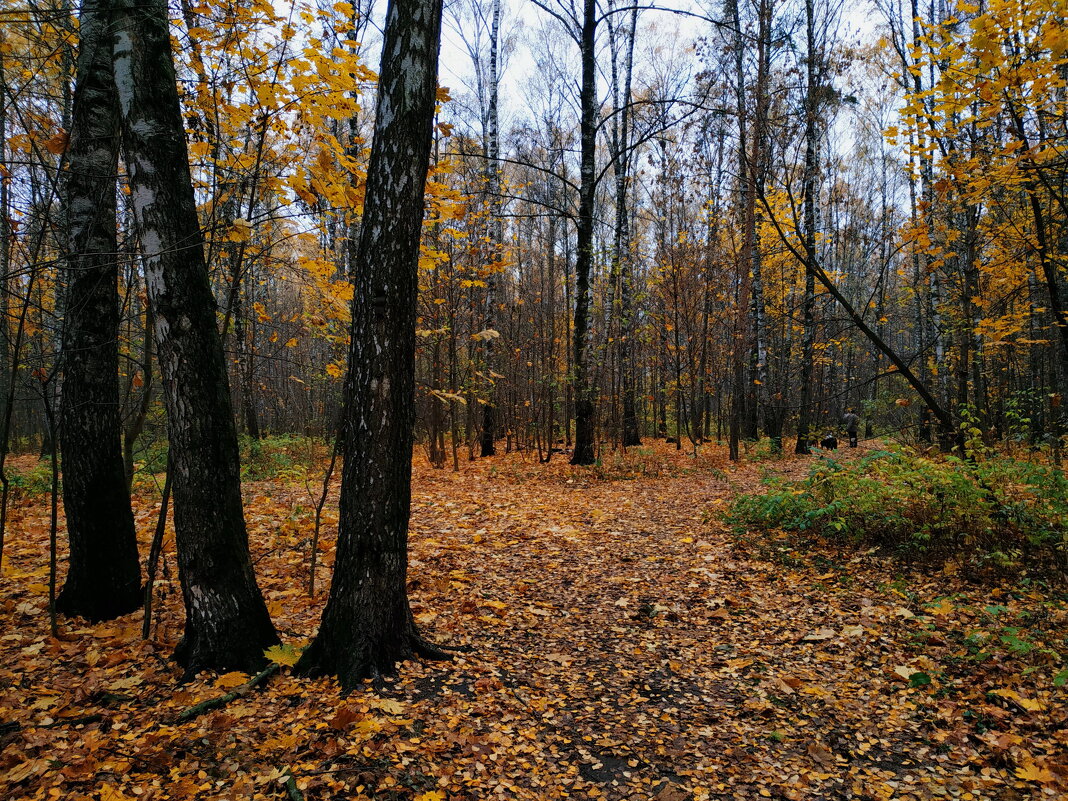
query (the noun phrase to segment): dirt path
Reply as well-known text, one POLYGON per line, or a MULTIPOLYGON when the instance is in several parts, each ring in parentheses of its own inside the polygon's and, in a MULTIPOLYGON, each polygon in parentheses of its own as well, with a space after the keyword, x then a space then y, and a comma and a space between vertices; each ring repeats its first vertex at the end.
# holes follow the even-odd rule
MULTIPOLYGON (((306 682, 282 674, 267 689, 187 725, 174 725, 176 711, 220 692, 229 680, 210 677, 175 692, 174 671, 164 659, 181 624, 174 586, 164 603, 163 627, 156 643, 138 643, 139 618, 73 630, 70 642, 50 642, 24 566, 29 551, 20 551, 3 587, 5 628, 0 719, 20 725, 0 738, 0 797, 45 798, 50 787, 68 798, 284 798, 283 771, 295 774, 307 798, 421 799, 560 798, 650 799, 1054 798, 1066 788, 1064 702, 1038 669, 1022 679, 1016 666, 948 660, 983 605, 1020 603, 993 588, 966 587, 951 575, 927 579, 868 554, 801 555, 784 542, 764 541, 757 552, 734 545, 716 516, 732 492, 755 483, 756 467, 732 475, 715 459, 696 460, 666 451, 633 465, 584 470, 505 459, 469 466, 460 474, 418 468, 413 501, 411 592, 417 620, 433 639, 468 648, 451 663, 409 663, 384 688, 341 699, 331 682, 306 682), (91 713, 100 720, 65 725, 91 713)), ((250 521, 263 587, 278 626, 291 643, 310 636, 322 606, 302 591, 307 499, 303 489, 262 483, 249 494, 250 521)))

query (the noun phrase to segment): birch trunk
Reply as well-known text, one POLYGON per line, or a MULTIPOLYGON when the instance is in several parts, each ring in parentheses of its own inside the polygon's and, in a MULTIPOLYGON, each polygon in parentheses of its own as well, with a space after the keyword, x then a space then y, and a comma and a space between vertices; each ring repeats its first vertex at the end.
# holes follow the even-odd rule
POLYGON ((298 664, 298 671, 311 676, 336 675, 344 688, 353 688, 360 680, 393 671, 397 662, 414 654, 437 655, 417 634, 407 598, 407 537, 410 508, 413 440, 418 259, 435 102, 437 62, 442 10, 441 0, 392 0, 387 11, 374 137, 367 175, 366 203, 353 272, 354 292, 348 372, 346 378, 346 427, 336 562, 329 597, 317 636, 298 664))
POLYGON ((149 297, 155 309, 155 336, 168 421, 179 571, 186 611, 186 628, 174 656, 190 675, 202 669, 254 671, 264 663, 263 649, 278 641, 254 576, 242 506, 238 447, 225 365, 188 165, 188 157, 170 45, 167 9, 164 0, 117 0, 112 21, 114 74, 123 126, 124 148, 149 297))
POLYGON ((595 49, 597 20, 596 0, 584 0, 584 11, 580 39, 582 70, 580 98, 580 193, 577 223, 577 245, 573 347, 574 354, 573 377, 575 408, 575 443, 571 463, 577 465, 592 465, 596 459, 594 438, 595 426, 595 405, 589 370, 590 308, 590 279, 593 263, 594 209, 596 188, 595 175, 597 110, 595 49))
POLYGON ((66 314, 64 322, 63 390, 61 394, 61 444, 63 455, 63 497, 70 548, 69 571, 55 607, 60 613, 96 620, 110 619, 137 609, 143 601, 136 535, 122 453, 118 364, 119 312, 116 181, 119 140, 118 110, 111 70, 111 51, 107 28, 108 16, 97 1, 85 2, 80 15, 80 41, 64 203, 66 314))

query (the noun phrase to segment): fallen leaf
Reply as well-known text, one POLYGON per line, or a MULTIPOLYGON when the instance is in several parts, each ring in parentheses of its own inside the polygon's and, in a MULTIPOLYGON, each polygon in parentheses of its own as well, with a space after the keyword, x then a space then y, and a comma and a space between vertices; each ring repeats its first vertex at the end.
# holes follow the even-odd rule
POLYGON ((836 637, 837 633, 832 629, 824 627, 803 637, 803 641, 810 642, 816 642, 829 640, 836 637))
POLYGON ((820 764, 826 767, 831 767, 835 765, 835 761, 834 754, 828 748, 818 741, 811 741, 807 747, 807 752, 811 758, 820 764))
POLYGON ((1015 775, 1019 778, 1029 781, 1044 783, 1053 782, 1055 778, 1054 774, 1050 771, 1037 765, 1033 762, 1029 762, 1022 766, 1015 769, 1015 775))
POLYGON ((239 686, 249 681, 250 676, 244 672, 234 671, 219 676, 215 682, 215 686, 221 689, 231 689, 239 686))

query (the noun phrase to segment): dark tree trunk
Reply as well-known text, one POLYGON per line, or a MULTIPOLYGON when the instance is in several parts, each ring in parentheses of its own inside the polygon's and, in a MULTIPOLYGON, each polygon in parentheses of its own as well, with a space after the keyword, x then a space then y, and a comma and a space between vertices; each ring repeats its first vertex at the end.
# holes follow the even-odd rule
MULTIPOLYGON (((817 57, 813 0, 805 0, 807 45, 805 114, 806 112, 803 213, 804 222, 803 247, 810 263, 816 260, 816 210, 819 170, 818 147, 817 57)), ((795 454, 810 454, 810 432, 812 413, 815 331, 815 275, 806 262, 803 304, 803 333, 802 337, 801 390, 795 454)))
POLYGON ((596 0, 584 0, 584 13, 580 37, 582 76, 580 100, 580 127, 581 147, 580 170, 580 194, 577 227, 576 283, 573 342, 574 358, 575 444, 571 463, 575 465, 592 465, 596 458, 594 438, 595 430, 595 402, 589 367, 590 277, 593 264, 594 208, 596 190, 595 171, 597 112, 595 47, 597 19, 596 0))
POLYGON ((418 288, 417 268, 436 89, 436 72, 442 8, 441 0, 391 0, 387 13, 374 137, 368 171, 365 210, 353 272, 354 294, 346 394, 348 435, 345 439, 337 554, 329 597, 317 636, 298 664, 298 671, 309 676, 336 675, 344 688, 351 688, 362 679, 393 671, 397 662, 415 654, 434 654, 416 633, 406 593, 407 549, 413 440, 416 300, 418 288))
MULTIPOLYGON (((493 262, 487 280, 485 328, 489 330, 495 329, 499 287, 499 271, 503 249, 503 225, 501 216, 500 149, 498 99, 499 87, 499 36, 501 0, 493 0, 492 20, 490 38, 488 102, 486 132, 486 166, 487 188, 490 195, 490 212, 491 258, 493 262)), ((489 387, 487 402, 483 407, 483 414, 480 447, 481 457, 495 456, 495 441, 497 437, 497 411, 498 397, 495 387, 494 370, 495 362, 494 355, 495 345, 492 337, 487 337, 484 346, 486 379, 489 387)))
POLYGON ((186 630, 174 656, 190 675, 201 669, 253 671, 264 663, 263 649, 278 641, 253 573, 242 506, 237 440, 213 296, 204 259, 203 237, 198 222, 170 46, 167 7, 163 0, 120 0, 115 4, 113 66, 123 123, 124 147, 149 296, 155 310, 158 359, 168 417, 178 560, 186 612, 186 630))
POLYGON ((136 409, 123 434, 123 458, 127 489, 131 489, 135 470, 134 459, 134 447, 144 428, 151 406, 153 391, 153 376, 154 344, 153 340, 154 318, 151 304, 146 303, 144 326, 144 356, 141 364, 143 377, 140 397, 136 409))
POLYGON ((80 13, 80 44, 64 203, 66 246, 66 308, 60 433, 63 456, 63 495, 70 549, 69 568, 64 586, 55 604, 58 612, 104 621, 137 609, 143 601, 135 527, 122 457, 118 367, 119 314, 116 217, 116 180, 119 139, 118 109, 111 72, 111 50, 106 17, 95 0, 88 0, 80 13))
POLYGON ((632 341, 632 281, 633 267, 631 253, 628 201, 630 154, 630 106, 632 91, 633 59, 638 9, 637 5, 632 10, 626 32, 623 87, 617 99, 618 115, 619 119, 615 158, 616 182, 616 204, 615 237, 613 251, 619 275, 619 359, 621 406, 621 442, 624 447, 640 446, 641 442, 636 413, 633 348, 632 341))

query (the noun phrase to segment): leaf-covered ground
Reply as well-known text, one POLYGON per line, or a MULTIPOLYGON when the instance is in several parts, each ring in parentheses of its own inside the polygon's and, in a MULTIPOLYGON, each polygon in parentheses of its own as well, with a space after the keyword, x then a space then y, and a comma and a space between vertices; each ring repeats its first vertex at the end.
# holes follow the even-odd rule
MULTIPOLYGON (((140 641, 140 614, 99 626, 61 619, 61 639, 49 639, 47 615, 47 495, 17 502, 11 518, 0 598, 0 799, 125 799, 333 799, 750 799, 996 799, 1063 798, 1068 791, 1068 707, 1054 677, 1065 668, 1067 607, 1058 590, 1013 582, 970 584, 952 567, 907 567, 876 554, 802 546, 766 532, 736 541, 717 518, 732 493, 755 489, 761 469, 803 470, 801 460, 732 469, 715 449, 697 458, 660 446, 598 468, 571 468, 558 458, 548 466, 514 455, 463 465, 459 474, 416 465, 410 590, 418 622, 436 642, 468 648, 449 663, 406 663, 392 681, 342 698, 333 682, 295 679, 284 669, 269 682, 216 711, 179 724, 178 713, 246 681, 244 675, 207 676, 181 687, 169 656, 182 622, 172 554, 153 640, 140 641)), ((302 479, 247 484, 248 521, 262 588, 283 639, 298 646, 309 638, 318 620, 332 555, 334 516, 325 519, 319 595, 305 593, 312 499, 302 479)), ((145 488, 137 495, 140 529, 149 537, 159 500, 145 488)))

